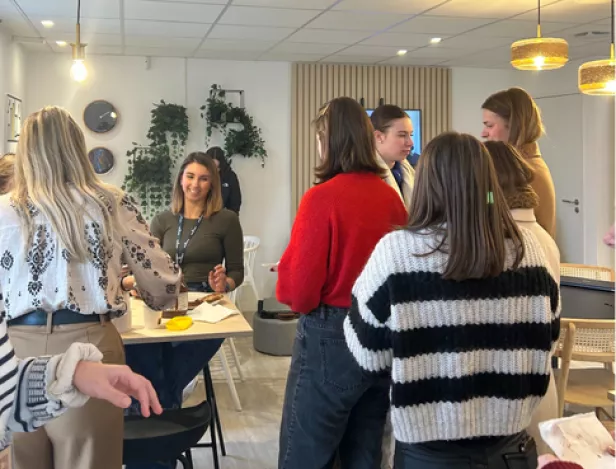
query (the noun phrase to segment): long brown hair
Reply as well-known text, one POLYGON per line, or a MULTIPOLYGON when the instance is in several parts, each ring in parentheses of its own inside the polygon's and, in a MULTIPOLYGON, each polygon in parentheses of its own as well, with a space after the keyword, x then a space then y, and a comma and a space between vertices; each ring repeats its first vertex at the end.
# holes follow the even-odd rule
POLYGON ((208 171, 210 175, 210 189, 207 195, 205 205, 204 216, 208 217, 220 211, 223 207, 219 171, 211 157, 202 152, 191 152, 182 163, 175 181, 172 196, 171 211, 175 214, 182 213, 184 208, 184 192, 181 183, 184 172, 187 166, 193 163, 197 163, 205 167, 208 171))
POLYGON ((448 259, 442 278, 460 281, 468 279, 496 276, 504 270, 507 257, 506 238, 512 239, 516 249, 514 267, 518 266, 524 254, 522 236, 510 214, 498 182, 491 159, 484 145, 471 135, 448 132, 435 137, 426 147, 418 164, 413 195, 410 209, 409 230, 418 233, 427 231, 439 235, 440 239, 434 251, 448 252, 448 259))
POLYGON ((509 128, 509 143, 518 148, 537 142, 545 132, 539 109, 535 102, 528 92, 521 88, 515 87, 492 94, 487 98, 482 105, 482 109, 488 110, 498 115, 506 121, 509 128))
POLYGON ((15 154, 11 153, 6 153, 0 160, 0 195, 4 194, 10 191, 14 175, 15 154))
POLYGON ((375 139, 371 122, 366 112, 358 102, 348 97, 340 97, 332 100, 323 106, 313 123, 322 145, 323 162, 315 169, 315 175, 318 183, 322 183, 341 173, 358 172, 367 172, 382 176, 386 173, 378 164, 375 153, 375 139))
POLYGON ((538 206, 539 200, 537 195, 531 186, 534 176, 534 172, 532 168, 521 155, 512 145, 505 142, 492 141, 483 142, 490 155, 493 163, 500 187, 510 209, 523 208, 534 208, 538 206))

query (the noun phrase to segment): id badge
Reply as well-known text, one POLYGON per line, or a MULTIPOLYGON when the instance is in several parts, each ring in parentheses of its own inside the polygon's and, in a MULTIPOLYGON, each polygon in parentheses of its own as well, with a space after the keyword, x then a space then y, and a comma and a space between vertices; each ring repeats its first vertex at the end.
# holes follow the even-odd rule
POLYGON ((0 452, 0 469, 12 469, 12 458, 11 447, 9 446, 0 452))

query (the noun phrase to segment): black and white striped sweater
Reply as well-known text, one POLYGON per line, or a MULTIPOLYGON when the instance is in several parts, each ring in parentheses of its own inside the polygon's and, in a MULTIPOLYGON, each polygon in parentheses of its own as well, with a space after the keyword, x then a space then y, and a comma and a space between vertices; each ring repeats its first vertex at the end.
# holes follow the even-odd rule
POLYGON ((548 389, 551 348, 559 333, 559 287, 550 271, 538 241, 530 231, 523 229, 526 253, 519 267, 513 270, 513 245, 509 242, 509 253, 505 271, 497 277, 457 282, 441 278, 448 255, 437 252, 422 258, 413 254, 430 252, 437 243, 434 237, 403 231, 391 232, 379 242, 353 289, 353 305, 344 325, 347 345, 361 367, 369 372, 391 372, 391 418, 396 440, 407 443, 468 439, 473 437, 511 435, 528 427, 533 411, 548 389))

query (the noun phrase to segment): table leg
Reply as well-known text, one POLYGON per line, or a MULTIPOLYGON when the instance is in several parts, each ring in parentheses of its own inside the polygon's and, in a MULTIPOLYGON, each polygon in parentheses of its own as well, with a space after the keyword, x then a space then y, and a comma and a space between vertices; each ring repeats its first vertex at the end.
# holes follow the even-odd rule
POLYGON ((206 390, 209 388, 209 391, 206 391, 206 397, 211 401, 213 409, 213 416, 216 430, 218 431, 219 441, 220 439, 221 452, 223 456, 226 456, 226 449, 223 436, 219 411, 217 406, 215 392, 209 368, 209 365, 207 365, 204 371, 205 380, 209 383, 206 386, 206 390))

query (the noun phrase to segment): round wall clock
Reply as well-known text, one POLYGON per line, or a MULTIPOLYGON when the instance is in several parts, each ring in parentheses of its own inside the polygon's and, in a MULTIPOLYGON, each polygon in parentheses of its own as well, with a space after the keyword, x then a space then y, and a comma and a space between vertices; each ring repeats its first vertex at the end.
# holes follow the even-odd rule
POLYGON ((111 131, 116 126, 118 119, 118 114, 114 106, 106 100, 97 100, 90 103, 85 109, 83 118, 87 128, 96 133, 103 133, 111 131))
POLYGON ((100 175, 108 173, 114 166, 114 157, 112 152, 106 148, 102 147, 97 147, 90 150, 88 155, 91 163, 96 173, 100 175))

